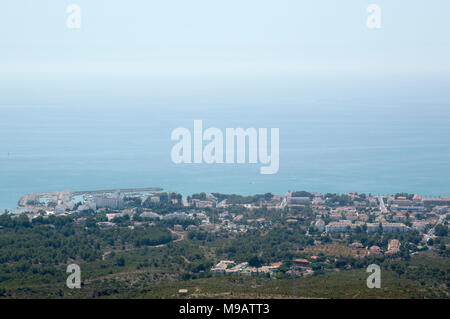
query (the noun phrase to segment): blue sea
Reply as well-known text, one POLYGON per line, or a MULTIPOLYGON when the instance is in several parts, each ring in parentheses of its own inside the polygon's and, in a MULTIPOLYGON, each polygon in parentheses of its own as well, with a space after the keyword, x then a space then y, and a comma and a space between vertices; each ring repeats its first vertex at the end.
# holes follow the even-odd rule
POLYGON ((287 190, 302 190, 340 193, 353 191, 376 194, 389 194, 397 192, 419 193, 425 196, 450 195, 450 103, 446 100, 412 99, 405 93, 403 98, 385 96, 377 99, 365 99, 363 95, 354 99, 320 99, 314 94, 304 99, 292 100, 280 98, 253 101, 250 97, 244 99, 208 98, 185 102, 181 99, 161 103, 141 101, 101 101, 97 103, 55 103, 0 105, 0 209, 13 209, 21 196, 26 193, 65 190, 83 190, 136 187, 159 187, 180 192, 186 195, 201 191, 245 194, 266 193, 284 194, 287 190), (170 139, 171 131, 178 127, 185 127, 193 131, 193 120, 203 120, 203 127, 232 128, 280 128, 280 166, 277 175, 263 175, 259 173, 260 164, 173 164, 169 154, 175 142, 170 139))

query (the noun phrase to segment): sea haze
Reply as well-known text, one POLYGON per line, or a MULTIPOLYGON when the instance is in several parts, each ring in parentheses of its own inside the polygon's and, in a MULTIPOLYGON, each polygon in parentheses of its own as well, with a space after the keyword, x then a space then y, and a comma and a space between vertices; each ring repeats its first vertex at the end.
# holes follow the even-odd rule
POLYGON ((385 194, 403 191, 435 196, 450 194, 450 120, 448 103, 391 98, 364 101, 360 99, 330 100, 311 99, 296 102, 273 99, 256 103, 228 101, 222 103, 204 101, 197 106, 191 101, 188 108, 180 102, 170 105, 147 105, 142 101, 135 106, 119 102, 114 105, 81 106, 77 105, 13 105, 0 107, 0 209, 12 209, 23 194, 35 192, 157 186, 187 194, 202 191, 247 194, 271 192, 283 193, 289 190, 305 190, 321 192, 362 192, 376 194, 385 194), (171 131, 178 127, 186 127, 192 131, 194 119, 203 120, 203 127, 232 128, 264 127, 280 129, 280 171, 274 175, 259 175, 260 164, 173 164, 170 158, 170 151, 175 142, 170 141, 171 131))

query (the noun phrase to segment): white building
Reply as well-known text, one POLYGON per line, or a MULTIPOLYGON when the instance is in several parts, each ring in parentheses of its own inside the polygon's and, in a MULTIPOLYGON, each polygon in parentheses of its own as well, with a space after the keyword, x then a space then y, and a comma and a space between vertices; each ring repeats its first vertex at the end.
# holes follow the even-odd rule
POLYGON ((323 232, 325 229, 325 222, 322 220, 320 219, 315 222, 315 226, 319 231, 323 232))
POLYGON ((124 205, 123 199, 116 197, 96 196, 95 198, 94 196, 95 203, 97 208, 101 208, 118 209, 123 209, 124 205))

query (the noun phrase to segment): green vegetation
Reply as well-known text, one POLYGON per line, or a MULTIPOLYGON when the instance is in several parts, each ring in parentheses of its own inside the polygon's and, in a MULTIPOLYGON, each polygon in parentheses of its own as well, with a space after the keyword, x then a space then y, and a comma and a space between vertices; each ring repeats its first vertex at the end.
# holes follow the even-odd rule
POLYGON ((296 191, 292 193, 292 196, 295 197, 311 197, 309 198, 313 197, 313 194, 310 193, 305 191, 296 191))
MULTIPOLYGON (((267 201, 272 199, 273 195, 271 193, 261 194, 250 196, 244 196, 233 194, 229 194, 211 193, 220 201, 224 200, 226 199, 228 204, 245 204, 258 203, 262 200, 263 200, 267 201)), ((197 198, 195 197, 193 195, 193 198, 197 198)))
POLYGON ((328 193, 325 196, 326 200, 326 204, 333 207, 336 206, 345 206, 352 205, 353 203, 353 201, 348 195, 344 194, 341 195, 328 193))
MULTIPOLYGON (((145 246, 151 246, 169 243, 172 239, 171 233, 165 228, 161 226, 143 226, 132 229, 124 228, 100 229, 93 218, 89 218, 80 223, 75 223, 72 218, 51 216, 45 219, 41 217, 35 218, 31 223, 25 215, 13 219, 4 213, 0 218, 0 287, 17 287, 33 283, 52 283, 59 282, 65 278, 65 267, 71 263, 89 264, 101 261, 105 252, 123 251, 135 249, 145 246)), ((124 262, 118 264, 123 267, 124 262)))
MULTIPOLYGON (((89 211, 74 213, 68 217, 40 216, 31 220, 25 214, 13 218, 7 214, 0 215, 0 298, 178 298, 178 289, 189 289, 189 298, 250 298, 267 297, 312 298, 447 298, 450 281, 449 244, 447 221, 435 227, 435 236, 426 244, 421 233, 414 231, 403 233, 367 233, 363 226, 350 233, 323 233, 314 226, 317 217, 309 204, 282 210, 274 210, 257 206, 253 209, 246 209, 242 204, 273 200, 271 193, 249 196, 214 194, 218 201, 227 200, 229 207, 190 211, 193 218, 186 219, 180 218, 164 219, 143 217, 143 212, 153 211, 163 215, 181 210, 181 194, 158 193, 159 201, 148 199, 144 201, 131 197, 125 199, 126 208, 136 211, 135 216, 123 215, 108 222, 106 212, 96 213, 89 211), (271 277, 263 275, 213 275, 209 270, 221 260, 232 260, 238 263, 247 262, 252 268, 282 262, 280 269, 271 277), (82 272, 82 289, 66 288, 66 267, 73 263, 79 264, 82 272), (382 289, 368 289, 366 267, 374 263, 380 265, 382 273, 382 289), (367 256, 367 247, 378 246, 386 253, 390 239, 398 239, 401 243, 400 249, 395 255, 367 256), (222 223, 222 228, 213 230, 202 223, 201 214, 213 223, 222 223), (307 271, 298 266, 297 258, 308 259, 307 271), (231 224, 238 227, 231 231, 225 227, 231 224)), ((326 194, 325 198, 329 207, 349 205, 353 200, 347 195, 326 194)), ((300 191, 292 193, 299 197, 313 197, 311 193, 300 191)), ((206 198, 205 192, 191 196, 201 200, 206 198)), ((362 194, 355 197, 363 200, 366 196, 362 194)))

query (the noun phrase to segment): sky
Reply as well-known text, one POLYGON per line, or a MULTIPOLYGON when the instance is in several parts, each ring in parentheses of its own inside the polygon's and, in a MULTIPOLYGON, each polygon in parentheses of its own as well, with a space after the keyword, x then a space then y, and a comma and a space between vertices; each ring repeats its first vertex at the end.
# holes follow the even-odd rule
MULTIPOLYGON (((205 124, 226 127, 284 127, 286 118, 289 124, 280 136, 290 134, 281 160, 303 170, 296 173, 306 186, 318 185, 322 180, 336 182, 329 190, 341 191, 344 184, 368 190, 375 189, 372 182, 392 185, 403 191, 429 190, 436 194, 445 193, 442 187, 448 185, 448 121, 450 114, 450 0, 98 0, 1 0, 0 8, 0 157, 3 161, 0 182, 4 198, 13 203, 25 192, 60 189, 108 188, 111 183, 146 184, 149 176, 163 176, 160 181, 167 181, 165 169, 170 151, 163 151, 171 128, 192 124, 191 119, 205 119, 205 124), (81 9, 81 29, 69 29, 66 24, 69 4, 77 4, 81 9), (368 6, 373 3, 381 7, 381 29, 367 28, 368 6), (163 159, 155 167, 147 160, 160 153, 163 159), (128 170, 136 160, 142 164, 134 174, 128 170), (308 152, 303 142, 313 144, 319 151, 308 152), (152 145, 154 131, 161 137, 152 145), (342 175, 336 179, 328 178, 337 172, 342 175), (351 178, 364 183, 357 186, 351 178), (321 152, 328 145, 332 151, 321 152), (74 184, 77 175, 81 184, 74 184)), ((172 181, 179 186, 179 175, 186 174, 183 170, 172 181)), ((216 182, 224 175, 219 168, 216 182)), ((240 179, 229 182, 233 189, 240 179)), ((289 166, 282 166, 281 172, 289 171, 289 166)), ((205 182, 201 175, 197 185, 205 182)))
MULTIPOLYGON (((86 0, 59 1, 51 0, 4 0, 0 5, 0 105, 22 101, 17 96, 29 97, 30 101, 42 97, 49 99, 55 94, 72 100, 81 94, 86 96, 116 94, 144 96, 147 89, 162 97, 174 90, 180 92, 210 87, 210 94, 214 94, 211 79, 217 79, 218 86, 232 88, 237 95, 240 90, 257 91, 254 83, 263 83, 263 78, 280 79, 301 79, 296 86, 317 86, 317 79, 324 79, 324 86, 340 85, 342 77, 350 85, 361 83, 360 78, 373 78, 381 85, 394 79, 428 78, 443 91, 447 90, 450 76, 450 2, 446 0, 341 0, 300 1, 296 0, 189 0, 130 0, 126 1, 86 0), (81 29, 70 29, 65 25, 69 14, 65 11, 70 3, 81 7, 81 29), (369 29, 366 24, 368 15, 367 8, 373 2, 381 7, 381 29, 369 29)), ((290 94, 281 89, 291 81, 273 81, 264 88, 273 87, 282 94, 290 94)))

